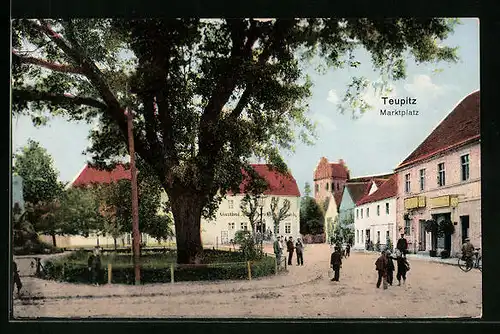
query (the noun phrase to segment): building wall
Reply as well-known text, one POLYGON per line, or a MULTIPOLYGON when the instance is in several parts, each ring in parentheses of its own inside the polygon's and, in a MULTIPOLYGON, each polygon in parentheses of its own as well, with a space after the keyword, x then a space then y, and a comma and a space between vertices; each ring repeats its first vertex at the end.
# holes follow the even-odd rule
POLYGON ((388 231, 394 247, 397 238, 396 229, 396 198, 389 198, 379 201, 356 206, 354 210, 354 218, 355 240, 354 249, 365 249, 365 244, 367 240, 366 235, 366 230, 369 230, 369 236, 371 241, 375 244, 377 241, 377 232, 380 232, 380 242, 381 246, 386 246, 386 235, 388 231), (389 214, 386 213, 386 203, 389 203, 389 214), (377 216, 377 206, 380 206, 380 214, 377 216), (365 213, 369 208, 369 216, 365 213), (361 210, 364 212, 361 218, 361 210))
MULTIPOLYGON (((235 195, 231 196, 227 196, 220 205, 214 220, 210 221, 202 219, 201 230, 202 241, 204 245, 214 245, 228 242, 233 239, 237 231, 246 228, 251 231, 251 226, 247 217, 241 212, 240 205, 244 195, 235 195)), ((278 209, 282 207, 284 198, 290 200, 291 204, 289 213, 292 215, 280 223, 278 234, 287 237, 291 236, 295 239, 300 237, 300 222, 299 224, 300 197, 290 196, 277 196, 279 199, 278 209), (290 233, 285 233, 285 225, 290 225, 290 233)), ((272 196, 266 196, 263 209, 263 221, 265 225, 265 229, 274 232, 274 225, 271 216, 271 212, 270 205, 272 196)))
MULTIPOLYGON (((421 231, 419 220, 428 220, 432 218, 431 214, 438 214, 447 213, 451 214, 451 221, 455 223, 455 231, 451 239, 451 255, 453 256, 460 252, 462 243, 462 233, 460 216, 469 216, 469 236, 473 244, 479 248, 481 244, 481 208, 480 143, 475 143, 446 153, 401 170, 397 172, 398 191, 397 204, 397 214, 398 232, 404 232, 405 222, 403 218, 404 213, 410 212, 410 230, 407 236, 409 243, 409 249, 413 251, 431 251, 431 234, 421 231), (457 196, 458 202, 456 208, 452 205, 438 208, 430 208, 429 199, 446 195, 457 196), (405 208, 404 200, 417 196, 425 197, 425 207, 411 209, 405 208), (469 154, 469 179, 461 182, 461 162, 460 157, 465 154, 469 154), (441 187, 437 185, 438 164, 445 162, 445 175, 446 185, 441 187), (419 177, 419 169, 426 169, 424 190, 420 192, 419 177), (405 193, 405 176, 410 173, 411 186, 410 193, 405 193)), ((439 247, 438 252, 443 249, 439 247)))
POLYGON ((351 196, 349 190, 348 192, 347 187, 343 194, 341 202, 339 209, 339 220, 343 219, 355 208, 355 204, 351 196))
POLYGON ((346 182, 346 179, 334 178, 333 177, 329 178, 319 179, 314 181, 314 198, 318 203, 322 203, 330 194, 334 194, 342 192, 346 182))
POLYGON ((326 211, 325 212, 324 224, 325 238, 325 243, 329 243, 330 242, 330 238, 332 235, 328 232, 334 232, 329 229, 330 224, 333 228, 338 215, 337 210, 337 204, 335 201, 334 197, 331 193, 330 195, 330 199, 328 207, 326 211))

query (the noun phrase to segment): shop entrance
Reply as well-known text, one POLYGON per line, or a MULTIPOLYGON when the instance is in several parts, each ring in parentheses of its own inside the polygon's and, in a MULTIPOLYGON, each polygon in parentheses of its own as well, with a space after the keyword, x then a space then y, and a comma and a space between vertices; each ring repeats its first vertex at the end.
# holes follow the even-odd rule
POLYGON ((466 216, 460 216, 461 228, 462 245, 465 241, 465 239, 469 237, 469 217, 468 215, 466 216))

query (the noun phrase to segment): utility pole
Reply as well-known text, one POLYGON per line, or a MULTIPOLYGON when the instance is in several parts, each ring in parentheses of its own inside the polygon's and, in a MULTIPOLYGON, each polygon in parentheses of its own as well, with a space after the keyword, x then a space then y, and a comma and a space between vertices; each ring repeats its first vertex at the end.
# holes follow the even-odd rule
POLYGON ((128 133, 128 139, 130 160, 131 182, 132 204, 132 216, 133 238, 133 258, 135 277, 135 285, 140 285, 140 235, 139 226, 138 203, 137 175, 135 163, 135 153, 133 133, 133 112, 127 109, 126 108, 125 113, 127 117, 128 133))

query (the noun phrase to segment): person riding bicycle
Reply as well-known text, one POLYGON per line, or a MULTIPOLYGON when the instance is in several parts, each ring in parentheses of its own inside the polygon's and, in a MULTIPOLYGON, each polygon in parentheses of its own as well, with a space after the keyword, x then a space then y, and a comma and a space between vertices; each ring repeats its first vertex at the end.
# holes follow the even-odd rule
POLYGON ((473 266, 473 258, 475 249, 471 242, 469 238, 466 238, 464 243, 462 246, 462 256, 463 260, 467 262, 467 267, 472 268, 473 266))

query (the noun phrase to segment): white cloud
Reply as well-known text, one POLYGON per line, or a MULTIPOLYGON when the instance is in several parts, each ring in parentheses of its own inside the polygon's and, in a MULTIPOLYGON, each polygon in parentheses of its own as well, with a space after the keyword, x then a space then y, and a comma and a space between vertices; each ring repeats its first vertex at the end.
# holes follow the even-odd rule
POLYGON ((412 82, 404 84, 404 89, 413 96, 410 96, 418 99, 419 104, 427 105, 430 100, 433 100, 445 94, 450 90, 454 88, 453 86, 443 85, 439 85, 432 82, 432 78, 429 76, 424 74, 414 75, 412 82))
POLYGON ((337 93, 335 89, 331 89, 328 93, 327 101, 328 101, 334 104, 338 104, 340 100, 337 93))

